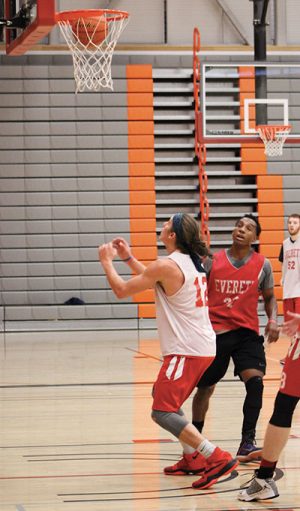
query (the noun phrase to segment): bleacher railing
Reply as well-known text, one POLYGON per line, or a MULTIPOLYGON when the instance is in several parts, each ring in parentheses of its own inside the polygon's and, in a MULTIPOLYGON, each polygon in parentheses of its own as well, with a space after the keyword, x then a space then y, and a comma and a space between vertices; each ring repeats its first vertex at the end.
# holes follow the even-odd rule
POLYGON ((200 33, 198 29, 194 27, 193 38, 193 80, 195 112, 195 152, 198 162, 199 193, 200 209, 199 213, 201 225, 201 233, 208 246, 210 245, 210 233, 208 225, 209 217, 209 203, 207 198, 208 182, 207 175, 205 167, 206 163, 206 146, 201 141, 201 131, 202 127, 200 105, 200 84, 201 72, 199 55, 200 47, 200 33))

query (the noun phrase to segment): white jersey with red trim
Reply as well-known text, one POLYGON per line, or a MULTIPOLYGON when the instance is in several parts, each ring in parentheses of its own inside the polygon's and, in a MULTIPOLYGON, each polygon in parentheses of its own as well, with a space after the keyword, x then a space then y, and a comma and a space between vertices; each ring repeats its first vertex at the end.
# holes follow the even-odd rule
POLYGON ((282 268, 283 280, 283 299, 294 298, 300 297, 300 236, 294 241, 289 238, 285 239, 283 243, 283 264, 282 268))
POLYGON ((173 295, 167 296, 160 285, 155 286, 156 307, 158 331, 161 345, 161 349, 163 356, 174 354, 193 356, 202 356, 206 357, 215 356, 216 350, 215 335, 209 318, 207 302, 207 283, 205 270, 202 272, 197 271, 189 255, 175 251, 167 257, 171 259, 178 265, 184 276, 184 282, 181 288, 173 295))

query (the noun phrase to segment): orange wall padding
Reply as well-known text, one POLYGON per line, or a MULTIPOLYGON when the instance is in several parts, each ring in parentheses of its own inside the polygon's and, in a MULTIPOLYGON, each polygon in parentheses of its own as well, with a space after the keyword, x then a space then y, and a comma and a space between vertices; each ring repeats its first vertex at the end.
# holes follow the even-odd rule
MULTIPOLYGON (((154 145, 153 85, 152 65, 128 65, 126 69, 127 85, 128 136, 128 153, 130 216, 130 234, 133 253, 140 261, 146 264, 157 258, 156 231, 155 182, 154 145)), ((134 296, 132 300, 138 304, 138 318, 155 318, 154 290, 148 290, 134 296)))
MULTIPOLYGON (((260 252, 268 258, 271 262, 274 274, 275 286, 275 292, 278 302, 278 313, 283 314, 282 297, 282 289, 280 285, 281 271, 281 265, 278 259, 281 245, 284 238, 284 222, 283 217, 284 213, 283 202, 283 183, 282 176, 277 176, 267 175, 267 161, 264 151, 264 146, 252 144, 250 142, 241 144, 241 171, 243 175, 255 175, 257 186, 258 214, 262 229, 260 240, 260 252)), ((240 104, 241 132, 243 132, 244 126, 244 98, 255 98, 255 70, 253 66, 247 67, 243 66, 239 68, 240 104)), ((250 126, 255 127, 255 108, 250 106, 250 126)))

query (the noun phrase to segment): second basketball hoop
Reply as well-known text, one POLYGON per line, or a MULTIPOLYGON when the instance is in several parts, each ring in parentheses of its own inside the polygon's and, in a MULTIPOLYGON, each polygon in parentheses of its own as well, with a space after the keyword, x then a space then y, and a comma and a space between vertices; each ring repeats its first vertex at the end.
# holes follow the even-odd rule
POLYGON ((91 91, 98 91, 102 88, 109 88, 113 91, 113 84, 111 74, 111 64, 113 52, 120 35, 128 21, 128 13, 124 11, 108 10, 90 10, 65 11, 56 14, 56 18, 62 34, 68 45, 73 57, 74 75, 76 86, 76 92, 91 91))

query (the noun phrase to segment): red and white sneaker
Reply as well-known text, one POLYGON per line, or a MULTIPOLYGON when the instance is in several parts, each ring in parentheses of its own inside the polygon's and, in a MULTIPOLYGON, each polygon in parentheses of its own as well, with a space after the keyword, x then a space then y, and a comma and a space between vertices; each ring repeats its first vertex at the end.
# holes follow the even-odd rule
POLYGON ((204 489, 208 488, 214 484, 221 477, 232 472, 236 468, 239 463, 237 459, 232 458, 229 452, 223 451, 217 447, 209 458, 206 458, 207 466, 203 474, 200 479, 196 481, 192 484, 193 488, 200 489, 204 489))
POLYGON ((183 454, 183 456, 176 464, 164 468, 164 473, 167 475, 181 475, 198 474, 204 471, 207 465, 206 459, 197 451, 193 452, 195 453, 189 454, 183 454))

